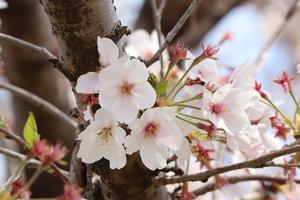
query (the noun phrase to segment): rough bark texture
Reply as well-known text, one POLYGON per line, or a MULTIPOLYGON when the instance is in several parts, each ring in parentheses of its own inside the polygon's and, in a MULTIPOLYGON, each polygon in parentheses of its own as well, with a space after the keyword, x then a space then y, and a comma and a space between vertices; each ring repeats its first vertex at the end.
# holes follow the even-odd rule
POLYGON ((42 5, 44 6, 45 10, 49 17, 51 22, 53 34, 57 37, 61 50, 61 61, 71 70, 78 76, 79 75, 89 71, 95 71, 99 66, 96 40, 98 36, 108 36, 118 25, 118 20, 115 13, 115 9, 112 5, 112 2, 107 0, 78 0, 75 2, 72 0, 41 0, 42 5))
MULTIPOLYGON (((45 59, 32 54, 27 51, 5 42, 0 42, 3 49, 3 58, 5 62, 5 69, 6 75, 10 82, 29 91, 30 91, 47 100, 66 112, 68 112, 67 89, 66 80, 61 76, 59 72, 52 68, 51 64, 45 59)), ((9 5, 8 9, 1 10, 0 15, 2 22, 2 27, 1 31, 11 35, 42 46, 46 47, 54 52, 58 50, 57 44, 54 38, 51 34, 47 17, 44 13, 42 7, 34 0, 8 0, 9 5)), ((45 113, 35 106, 14 96, 12 103, 14 114, 14 127, 17 133, 21 134, 29 111, 33 112, 37 119, 39 132, 43 137, 48 139, 53 142, 62 141, 70 147, 72 143, 72 135, 74 135, 74 129, 60 120, 55 116, 45 113)), ((41 197, 47 196, 51 197, 61 194, 62 190, 62 185, 60 180, 50 175, 45 175, 33 186, 33 195, 41 197), (48 189, 51 184, 51 190, 48 189)))
MULTIPOLYGON (((61 50, 61 58, 65 66, 72 70, 77 76, 88 71, 96 71, 99 67, 96 40, 97 36, 114 36, 119 34, 118 31, 119 22, 116 15, 114 6, 112 0, 77 0, 75 4, 73 0, 40 0, 43 6, 50 19, 52 27, 53 33, 58 39, 61 50)), ((141 163, 140 158, 136 155, 128 156, 128 162, 125 168, 118 170, 110 170, 107 161, 103 160, 93 166, 95 172, 101 176, 101 181, 100 186, 104 199, 127 199, 164 200, 169 198, 167 193, 165 187, 156 188, 152 183, 152 179, 154 175, 149 172, 141 163)), ((90 186, 89 182, 92 177, 86 177, 86 170, 91 167, 85 168, 76 157, 79 144, 75 144, 72 163, 73 167, 70 171, 71 180, 86 189, 85 193, 90 195, 90 186)), ((101 195, 94 198, 101 199, 101 195)), ((122 45, 119 43, 120 49, 122 49, 122 45)))
MULTIPOLYGON (((204 0, 198 7, 195 12, 191 15, 189 19, 178 34, 176 39, 186 43, 191 47, 199 44, 207 32, 224 16, 232 9, 238 5, 245 0, 204 0)), ((189 5, 192 0, 184 0, 186 1, 178 0, 168 0, 165 7, 164 11, 162 15, 162 32, 166 35, 173 27, 189 5)), ((153 16, 151 9, 151 0, 146 0, 141 10, 140 15, 135 25, 136 28, 141 28, 145 29, 150 33, 154 28, 153 16)), ((159 2, 161 0, 156 0, 159 2)))

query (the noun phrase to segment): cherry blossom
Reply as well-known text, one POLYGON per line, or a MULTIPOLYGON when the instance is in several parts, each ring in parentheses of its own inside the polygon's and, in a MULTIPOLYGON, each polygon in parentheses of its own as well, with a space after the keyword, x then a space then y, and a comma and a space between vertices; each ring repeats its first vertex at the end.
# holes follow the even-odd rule
POLYGON ((141 118, 128 125, 132 131, 130 135, 126 137, 125 141, 126 151, 129 155, 139 150, 142 161, 146 167, 150 169, 150 170, 161 169, 165 167, 168 156, 168 149, 175 151, 179 149, 183 138, 181 131, 174 121, 175 115, 175 109, 168 107, 158 107, 146 110, 141 117, 141 118))
MULTIPOLYGON (((140 57, 146 60, 150 59, 156 52, 159 48, 159 45, 157 31, 153 30, 151 34, 149 34, 144 30, 140 29, 133 32, 128 36, 127 40, 127 44, 125 47, 125 51, 131 56, 140 57)), ((160 61, 156 61, 146 69, 156 75, 159 75, 160 69, 160 61)), ((169 57, 166 51, 165 50, 162 54, 162 58, 164 62, 164 63, 168 63, 169 57)), ((164 41, 164 37, 162 37, 160 41, 164 41)))
POLYGON ((79 151, 77 155, 83 162, 88 163, 93 163, 103 158, 109 160, 111 170, 112 169, 119 169, 125 166, 126 162, 126 158, 125 151, 123 147, 123 143, 125 138, 126 132, 122 128, 118 126, 118 122, 114 116, 111 112, 105 109, 100 109, 96 111, 95 118, 87 128, 82 132, 78 135, 78 140, 81 140, 79 151))
POLYGON ((81 196, 79 192, 74 186, 70 185, 65 185, 64 187, 64 191, 63 195, 62 195, 55 200, 81 200, 85 199, 81 196))
POLYGON ((282 86, 284 90, 286 93, 290 92, 291 88, 291 81, 295 78, 293 77, 289 77, 289 75, 284 71, 280 77, 276 80, 274 80, 274 82, 282 86))
MULTIPOLYGON (((202 93, 204 88, 210 83, 213 84, 218 85, 217 66, 214 60, 209 58, 207 58, 202 61, 194 66, 193 67, 188 74, 188 77, 185 84, 186 84, 185 88, 184 88, 187 93, 192 95, 196 95, 202 93)), ((192 65, 193 61, 195 58, 189 51, 187 57, 191 59, 185 61, 185 66, 186 70, 188 68, 192 65)))
MULTIPOLYGON (((119 49, 117 45, 110 39, 109 38, 105 38, 97 37, 97 42, 99 57, 99 63, 100 63, 102 67, 106 67, 110 65, 119 61, 119 49)), ((77 83, 75 88, 78 93, 86 94, 90 94, 97 93, 99 92, 98 84, 99 86, 98 73, 96 72, 88 72, 84 74, 83 74, 78 78, 77 83)), ((121 62, 123 61, 122 59, 121 62)))
POLYGON ((0 0, 0 9, 4 9, 8 7, 8 3, 4 0, 0 0))
POLYGON ((107 109, 111 111, 119 122, 130 123, 136 118, 139 111, 153 106, 156 100, 156 93, 154 89, 147 80, 149 75, 145 65, 140 61, 136 59, 133 59, 126 62, 116 65, 112 65, 103 69, 99 74, 99 81, 102 83, 99 85, 100 93, 99 91, 100 104, 102 107, 107 109))
POLYGON ((130 35, 128 37, 127 43, 128 41, 128 43, 125 49, 128 54, 132 56, 139 57, 146 59, 150 59, 155 53, 158 50, 159 46, 157 33, 154 29, 150 35, 144 30, 140 29, 135 31, 130 35))
POLYGON ((227 84, 218 89, 213 95, 210 91, 206 90, 204 91, 202 111, 203 116, 208 118, 211 121, 218 127, 228 128, 231 132, 236 133, 240 131, 246 124, 251 124, 248 117, 244 110, 247 105, 249 98, 248 93, 243 90, 238 88, 233 88, 231 84, 227 84))
POLYGON ((300 64, 297 64, 296 67, 296 71, 299 75, 300 71, 300 64))

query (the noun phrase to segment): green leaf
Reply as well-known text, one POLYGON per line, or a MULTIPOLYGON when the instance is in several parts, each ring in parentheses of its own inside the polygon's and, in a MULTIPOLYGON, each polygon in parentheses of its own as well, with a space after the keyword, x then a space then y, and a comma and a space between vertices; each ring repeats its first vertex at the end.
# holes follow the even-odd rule
POLYGON ((4 122, 0 120, 0 128, 5 128, 5 123, 4 122))
POLYGON ((26 142, 26 148, 31 149, 33 145, 34 142, 39 140, 40 138, 40 137, 37 131, 37 127, 35 118, 32 112, 29 112, 29 115, 25 124, 23 131, 23 136, 26 142))
POLYGON ((169 81, 165 80, 159 83, 158 84, 156 87, 156 92, 158 97, 165 92, 168 84, 168 82, 169 81))

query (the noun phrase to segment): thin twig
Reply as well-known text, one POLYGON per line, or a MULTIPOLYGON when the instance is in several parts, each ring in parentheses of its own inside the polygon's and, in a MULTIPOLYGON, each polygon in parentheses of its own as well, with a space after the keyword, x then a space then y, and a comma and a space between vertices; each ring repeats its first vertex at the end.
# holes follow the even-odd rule
MULTIPOLYGON (((279 184, 285 184, 287 180, 287 178, 281 177, 276 177, 260 175, 249 175, 245 176, 238 176, 226 177, 226 180, 228 180, 228 182, 233 184, 235 183, 249 181, 266 181, 275 182, 279 184)), ((216 182, 212 182, 214 183, 209 183, 204 186, 193 191, 192 193, 196 196, 202 195, 207 193, 208 192, 213 191, 217 189, 216 184, 216 182)), ((300 180, 298 179, 294 179, 295 182, 299 184, 300 184, 300 180)))
POLYGON ((73 73, 65 68, 57 57, 55 56, 48 50, 44 47, 39 46, 31 43, 12 36, 2 33, 0 33, 0 40, 7 41, 19 47, 41 56, 45 57, 48 61, 52 63, 54 67, 64 74, 70 81, 74 81, 75 79, 75 77, 73 73))
MULTIPOLYGON (((16 159, 20 161, 24 161, 26 158, 26 156, 22 154, 6 148, 0 147, 0 153, 12 158, 16 159)), ((51 166, 54 171, 64 182, 68 182, 68 172, 64 170, 59 168, 57 165, 53 164, 51 166)), ((40 166, 41 164, 41 162, 40 161, 35 159, 31 159, 28 164, 35 166, 40 166)))
MULTIPOLYGON (((157 31, 158 42, 159 48, 161 47, 162 43, 162 38, 161 21, 161 17, 164 6, 166 4, 166 0, 162 0, 160 7, 160 10, 158 10, 156 2, 156 0, 151 0, 151 5, 153 14, 153 18, 155 25, 155 27, 157 31)), ((161 66, 160 67, 160 74, 161 80, 163 79, 164 75, 164 64, 162 55, 160 55, 159 58, 161 66)))
POLYGON ((297 5, 298 7, 299 0, 295 0, 286 14, 284 18, 278 27, 272 34, 269 39, 265 42, 258 55, 255 62, 256 65, 261 65, 266 53, 270 48, 283 31, 292 17, 293 17, 297 10, 297 5))
POLYGON ((37 106, 43 110, 47 111, 49 113, 53 114, 70 125, 75 128, 77 127, 77 123, 66 114, 52 104, 33 94, 23 89, 8 83, 0 82, 0 88, 7 90, 24 99, 32 103, 37 106))
POLYGON ((0 128, 0 136, 4 136, 6 138, 14 141, 19 144, 24 145, 26 143, 22 138, 18 136, 3 128, 0 128))
POLYGON ((158 50, 150 60, 146 61, 146 66, 149 66, 158 60, 164 50, 166 49, 167 45, 171 43, 177 34, 189 17, 193 11, 202 0, 193 0, 187 9, 170 32, 168 33, 166 38, 164 42, 158 50))
POLYGON ((200 181, 204 182, 208 180, 210 177, 227 172, 240 169, 249 168, 259 168, 264 167, 265 163, 269 162, 275 158, 294 153, 300 151, 300 146, 299 144, 297 145, 289 146, 279 150, 271 152, 267 154, 254 159, 238 163, 222 167, 215 168, 204 172, 188 175, 180 176, 168 177, 164 177, 156 179, 156 183, 159 185, 164 185, 178 183, 190 181, 200 181))

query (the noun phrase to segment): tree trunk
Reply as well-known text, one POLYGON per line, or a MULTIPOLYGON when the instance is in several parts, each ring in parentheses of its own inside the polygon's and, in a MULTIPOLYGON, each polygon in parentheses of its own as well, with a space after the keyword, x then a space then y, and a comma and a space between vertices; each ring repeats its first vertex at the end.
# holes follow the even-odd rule
MULTIPOLYGON (((64 65, 78 77, 79 75, 89 71, 96 71, 99 66, 96 40, 98 36, 104 37, 118 35, 118 26, 120 25, 115 12, 115 8, 111 0, 77 0, 75 4, 73 0, 40 0, 43 6, 50 19, 52 27, 53 33, 58 39, 61 50, 61 59, 64 65)), ((104 199, 129 199, 133 200, 138 199, 152 200, 169 199, 169 196, 164 187, 157 188, 152 184, 152 180, 155 175, 143 166, 138 155, 127 156, 128 160, 126 167, 120 170, 110 170, 106 160, 102 160, 93 166, 93 170, 101 176, 101 181, 100 186, 104 199)), ((86 183, 85 172, 80 162, 76 157, 78 147, 78 143, 74 148, 73 167, 70 172, 70 177, 73 182, 78 184, 82 187, 87 187, 86 183)), ((122 53, 122 42, 119 42, 120 52, 122 53)), ((76 82, 72 82, 73 86, 76 82)), ((78 109, 82 109, 80 105, 78 109)), ((100 197, 96 197, 98 200, 100 197)))

